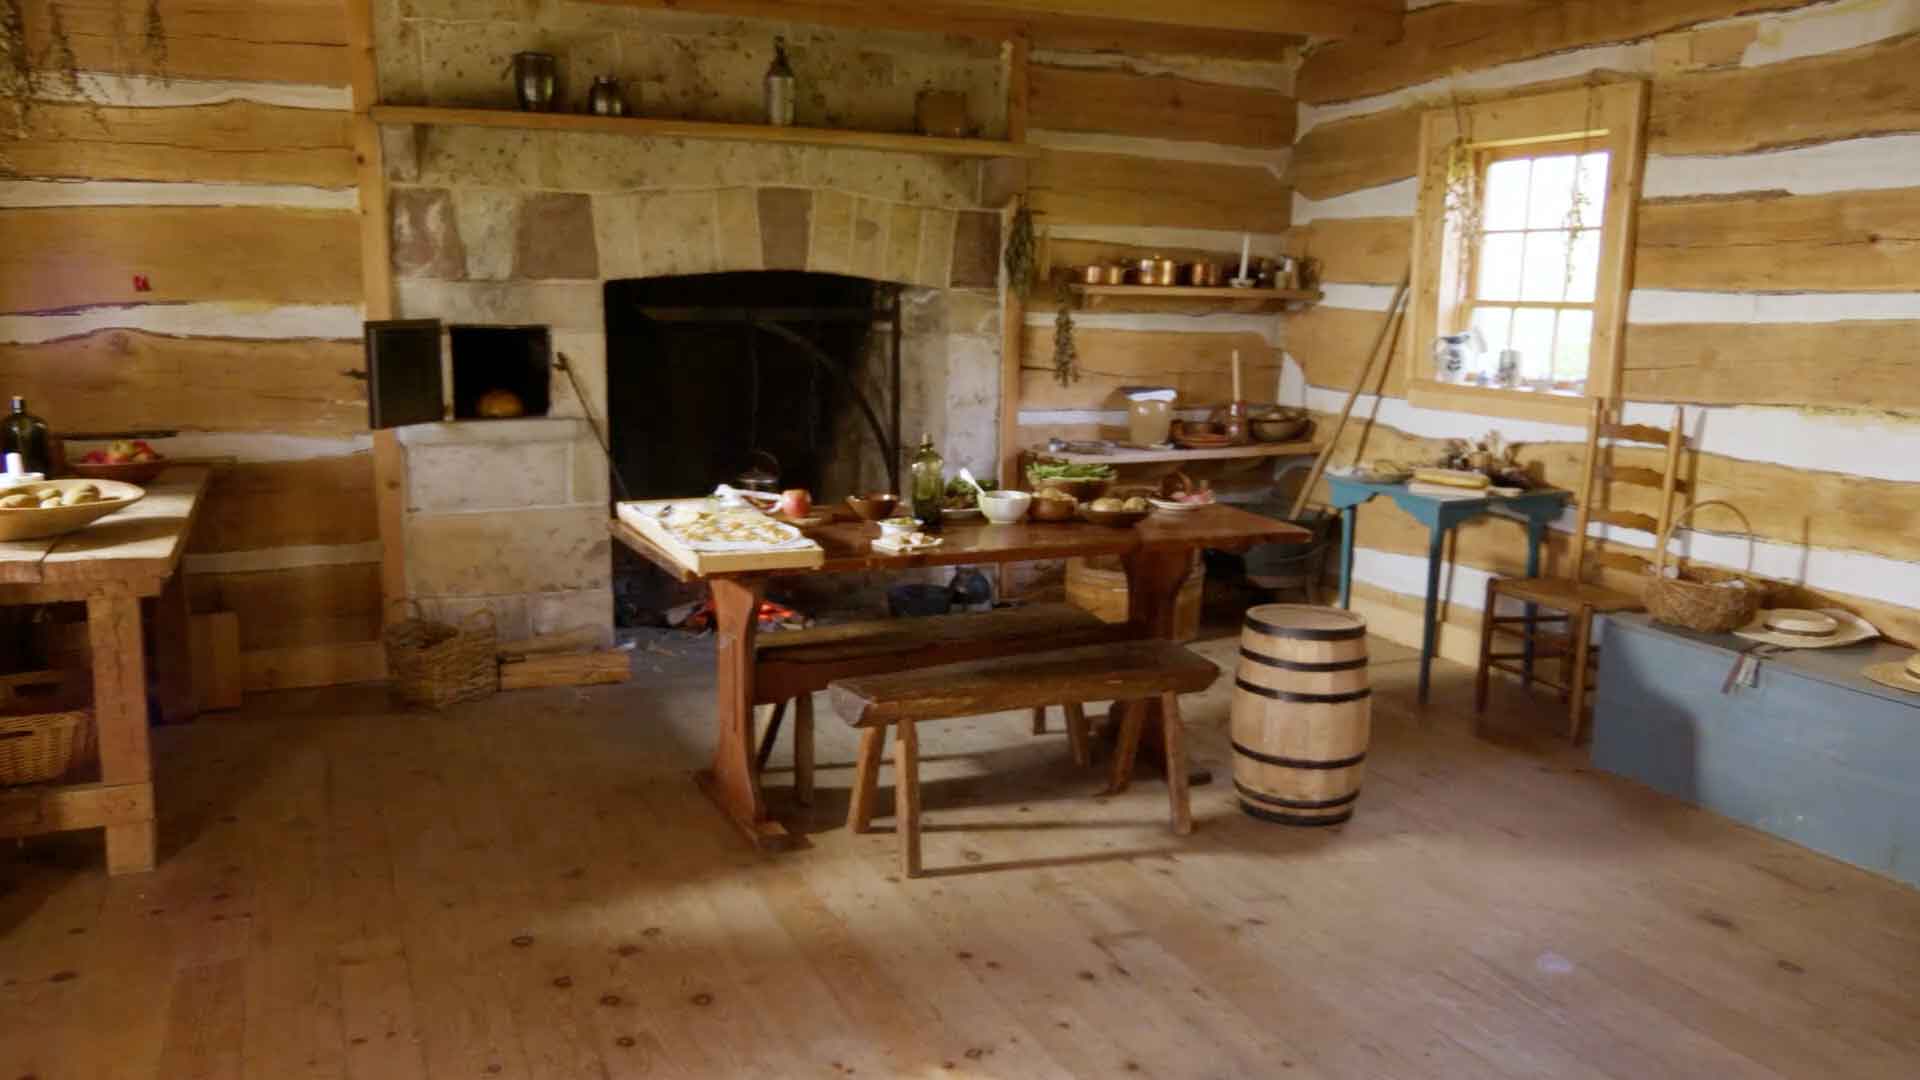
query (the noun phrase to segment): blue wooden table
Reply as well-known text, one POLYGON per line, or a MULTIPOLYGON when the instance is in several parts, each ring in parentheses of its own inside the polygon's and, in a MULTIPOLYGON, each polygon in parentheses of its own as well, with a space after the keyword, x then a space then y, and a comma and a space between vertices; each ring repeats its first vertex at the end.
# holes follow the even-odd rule
POLYGON ((1357 508, 1378 496, 1388 496, 1404 511, 1430 528, 1430 536, 1418 696, 1423 704, 1428 700, 1431 665, 1437 642, 1438 586, 1447 535, 1462 523, 1486 515, 1509 517, 1526 524, 1528 540, 1527 576, 1534 577, 1540 573, 1540 553, 1548 525, 1560 517, 1571 500, 1571 493, 1561 489, 1542 489, 1515 496, 1441 496, 1412 493, 1406 484, 1370 483, 1329 474, 1332 507, 1342 514, 1342 543, 1340 565, 1340 604, 1349 607, 1357 508))

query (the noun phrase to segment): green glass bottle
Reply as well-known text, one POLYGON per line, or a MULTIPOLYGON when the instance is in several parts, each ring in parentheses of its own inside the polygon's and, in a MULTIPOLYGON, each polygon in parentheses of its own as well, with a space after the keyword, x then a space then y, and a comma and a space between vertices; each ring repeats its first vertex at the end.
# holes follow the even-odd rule
POLYGON ((28 412, 25 399, 15 395, 11 400, 11 413, 0 425, 0 453, 17 452, 22 455, 24 471, 51 475, 50 439, 48 426, 44 421, 28 412))
POLYGON ((923 441, 910 462, 911 486, 911 499, 913 516, 921 521, 923 529, 930 532, 939 532, 945 487, 944 460, 934 446, 930 434, 923 437, 923 441))

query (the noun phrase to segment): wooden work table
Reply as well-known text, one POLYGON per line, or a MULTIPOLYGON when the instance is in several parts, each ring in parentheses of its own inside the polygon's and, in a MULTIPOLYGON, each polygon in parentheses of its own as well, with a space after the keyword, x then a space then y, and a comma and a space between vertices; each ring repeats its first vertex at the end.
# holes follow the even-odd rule
POLYGON ((93 710, 99 762, 98 781, 33 785, 0 790, 0 838, 97 827, 105 828, 108 871, 117 874, 153 869, 156 845, 141 600, 156 599, 154 632, 162 717, 183 719, 191 708, 187 597, 177 569, 210 475, 206 468, 176 466, 158 477, 142 500, 75 533, 49 539, 0 543, 0 603, 85 602, 92 664, 93 710))
MULTIPOLYGON (((1308 534, 1296 526, 1227 506, 1213 506, 1182 514, 1157 513, 1131 528, 1113 528, 1086 523, 948 524, 942 545, 917 555, 897 555, 872 550, 879 526, 851 519, 838 510, 835 521, 806 533, 826 551, 820 567, 697 575, 616 517, 610 527, 615 537, 683 583, 706 579, 712 591, 718 637, 716 722, 719 728, 713 767, 700 778, 707 792, 758 847, 776 849, 792 844, 786 828, 767 814, 754 748, 755 639, 759 606, 771 578, 811 574, 901 570, 923 567, 1049 560, 1105 555, 1122 558, 1129 585, 1129 620, 1141 638, 1173 639, 1175 600, 1190 571, 1196 548, 1239 550, 1267 542, 1299 542, 1308 534)), ((1151 730, 1157 715, 1146 718, 1151 730)))

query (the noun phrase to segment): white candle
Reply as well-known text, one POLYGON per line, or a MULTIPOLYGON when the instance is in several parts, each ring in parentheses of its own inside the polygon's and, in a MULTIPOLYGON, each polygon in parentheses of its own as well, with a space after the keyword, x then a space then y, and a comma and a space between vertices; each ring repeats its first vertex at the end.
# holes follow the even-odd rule
MULTIPOLYGON (((1250 234, 1243 234, 1243 242, 1242 255, 1238 277, 1239 280, 1246 280, 1248 276, 1250 256, 1250 247, 1251 239, 1250 234)), ((1236 401, 1238 396, 1236 392, 1236 401)))
POLYGON ((1237 402, 1243 400, 1242 393, 1241 353, 1237 349, 1232 352, 1232 401, 1237 402))

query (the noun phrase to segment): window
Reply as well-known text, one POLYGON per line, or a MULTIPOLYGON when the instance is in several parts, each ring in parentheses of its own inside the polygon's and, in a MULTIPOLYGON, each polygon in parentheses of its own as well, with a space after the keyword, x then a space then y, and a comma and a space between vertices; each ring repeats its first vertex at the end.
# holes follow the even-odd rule
POLYGON ((1574 419, 1584 415, 1588 398, 1618 396, 1618 361, 1628 288, 1633 209, 1638 199, 1645 92, 1642 83, 1629 81, 1534 97, 1434 110, 1423 119, 1419 214, 1416 223, 1409 396, 1417 404, 1525 418, 1574 419))

